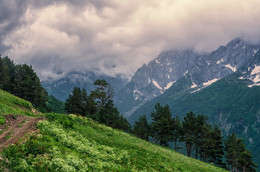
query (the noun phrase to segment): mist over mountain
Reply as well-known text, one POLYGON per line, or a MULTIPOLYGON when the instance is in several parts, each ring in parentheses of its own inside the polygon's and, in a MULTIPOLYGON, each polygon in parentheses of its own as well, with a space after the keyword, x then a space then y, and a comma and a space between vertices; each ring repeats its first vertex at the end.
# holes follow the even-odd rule
POLYGON ((50 79, 42 81, 42 84, 49 94, 54 96, 60 100, 64 102, 69 96, 74 87, 86 88, 88 96, 94 89, 95 89, 93 84, 96 80, 100 79, 104 79, 109 83, 110 83, 113 89, 114 95, 114 100, 116 100, 118 90, 119 90, 127 83, 127 79, 124 78, 118 75, 117 77, 112 77, 107 75, 97 74, 96 72, 88 71, 83 73, 83 72, 72 71, 63 75, 61 78, 57 79, 50 78, 50 79))
POLYGON ((253 153, 256 163, 260 164, 260 153, 258 147, 260 143, 260 98, 260 46, 250 44, 240 39, 234 39, 229 43, 208 54, 198 54, 190 50, 180 52, 170 51, 162 53, 153 61, 139 69, 129 83, 119 92, 118 107, 125 115, 132 124, 142 115, 146 115, 151 121, 150 115, 157 103, 164 105, 168 104, 174 116, 184 117, 187 112, 192 111, 198 114, 205 114, 211 123, 220 126, 225 137, 232 132, 234 132, 244 139, 247 146, 253 153))
POLYGON ((260 46, 250 44, 238 38, 228 43, 226 46, 222 46, 210 53, 206 54, 199 54, 191 50, 179 51, 169 51, 161 53, 159 56, 148 64, 143 66, 139 69, 137 71, 128 84, 119 92, 117 104, 119 110, 127 116, 130 116, 134 111, 136 109, 146 102, 162 94, 179 80, 185 76, 189 77, 191 81, 187 88, 181 87, 176 90, 178 92, 187 89, 193 89, 197 88, 197 90, 204 88, 224 77, 237 71, 237 69, 244 65, 253 58, 254 54, 259 50, 260 46))

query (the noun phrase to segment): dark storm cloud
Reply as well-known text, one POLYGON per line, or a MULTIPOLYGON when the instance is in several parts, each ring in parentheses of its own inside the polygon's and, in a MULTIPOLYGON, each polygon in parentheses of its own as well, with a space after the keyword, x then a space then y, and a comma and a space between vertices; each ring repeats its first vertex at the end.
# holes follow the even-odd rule
POLYGON ((0 0, 0 52, 2 52, 6 50, 11 47, 2 44, 5 37, 8 34, 18 27, 19 27, 20 23, 20 19, 26 10, 26 3, 21 2, 23 1, 7 0, 0 0))
POLYGON ((0 0, 0 29, 0 45, 3 50, 7 50, 3 53, 8 55, 17 62, 32 64, 42 79, 51 76, 58 77, 57 73, 66 72, 72 70, 99 70, 104 73, 115 75, 119 73, 123 73, 128 77, 132 75, 138 67, 154 58, 162 51, 170 49, 182 49, 191 48, 201 52, 213 50, 219 46, 225 44, 233 38, 240 37, 252 42, 260 42, 260 22, 259 18, 260 14, 260 0, 217 0, 145 0, 141 1, 137 0, 126 1, 118 0, 87 0, 83 1, 77 0, 15 0, 0 0))

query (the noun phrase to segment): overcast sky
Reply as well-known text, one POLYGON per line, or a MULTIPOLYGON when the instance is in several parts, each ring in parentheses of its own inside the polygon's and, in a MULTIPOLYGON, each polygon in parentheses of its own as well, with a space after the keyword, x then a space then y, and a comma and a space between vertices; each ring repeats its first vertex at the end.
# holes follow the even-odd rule
POLYGON ((241 37, 251 42, 260 43, 260 0, 128 0, 50 0, 0 0, 0 53, 3 57, 7 55, 17 63, 26 63, 31 64, 41 78, 45 79, 50 76, 57 77, 60 73, 64 73, 72 70, 82 71, 89 70, 97 70, 111 75, 122 74, 126 77, 131 77, 138 68, 144 64, 157 57, 160 52, 167 50, 193 49, 199 52, 209 52, 237 37, 241 37))

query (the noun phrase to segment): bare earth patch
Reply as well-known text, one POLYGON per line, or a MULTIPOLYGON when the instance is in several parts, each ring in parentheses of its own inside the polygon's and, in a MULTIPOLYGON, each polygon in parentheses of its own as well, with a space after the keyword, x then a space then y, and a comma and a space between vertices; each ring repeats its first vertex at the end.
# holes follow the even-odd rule
POLYGON ((41 120, 43 120, 43 118, 36 118, 18 115, 17 116, 13 115, 5 115, 6 120, 6 124, 0 126, 0 131, 2 131, 1 135, 0 136, 0 151, 1 153, 2 149, 7 147, 8 145, 17 143, 21 137, 22 138, 26 133, 30 134, 33 133, 38 132, 36 128, 36 124, 41 120))

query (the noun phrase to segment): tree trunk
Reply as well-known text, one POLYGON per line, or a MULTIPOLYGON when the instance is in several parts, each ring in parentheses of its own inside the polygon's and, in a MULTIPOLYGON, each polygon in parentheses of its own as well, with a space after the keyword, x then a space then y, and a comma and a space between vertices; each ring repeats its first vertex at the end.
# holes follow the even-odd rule
POLYGON ((191 153, 191 146, 188 144, 186 144, 187 156, 190 157, 191 153))
POLYGON ((175 151, 177 151, 177 138, 175 138, 175 151))
POLYGON ((207 158, 207 154, 205 152, 204 154, 203 161, 206 162, 207 158))
POLYGON ((236 166, 235 171, 238 172, 237 168, 238 164, 237 163, 237 158, 236 160, 236 166))

